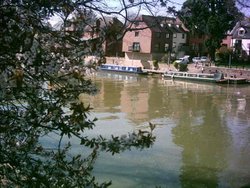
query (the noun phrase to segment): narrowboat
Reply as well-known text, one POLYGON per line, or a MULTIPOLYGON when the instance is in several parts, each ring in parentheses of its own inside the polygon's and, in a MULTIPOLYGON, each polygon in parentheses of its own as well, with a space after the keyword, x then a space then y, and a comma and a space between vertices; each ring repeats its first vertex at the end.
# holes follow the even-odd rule
POLYGON ((141 68, 143 67, 135 66, 125 66, 121 65, 109 64, 103 64, 100 66, 100 70, 105 71, 111 71, 116 72, 127 73, 142 74, 147 74, 147 71, 145 71, 141 68))
POLYGON ((222 83, 229 83, 229 80, 224 78, 223 74, 221 73, 210 74, 204 73, 197 73, 179 72, 165 72, 163 75, 163 77, 167 79, 167 78, 174 79, 190 81, 200 81, 205 82, 222 83))

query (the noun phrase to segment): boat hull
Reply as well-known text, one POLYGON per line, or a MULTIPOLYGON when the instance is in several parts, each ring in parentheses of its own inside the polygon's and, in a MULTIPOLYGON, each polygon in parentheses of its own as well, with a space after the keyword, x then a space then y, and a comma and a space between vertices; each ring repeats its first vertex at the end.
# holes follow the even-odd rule
POLYGON ((232 84, 245 84, 249 83, 247 79, 243 78, 229 78, 229 83, 232 84))

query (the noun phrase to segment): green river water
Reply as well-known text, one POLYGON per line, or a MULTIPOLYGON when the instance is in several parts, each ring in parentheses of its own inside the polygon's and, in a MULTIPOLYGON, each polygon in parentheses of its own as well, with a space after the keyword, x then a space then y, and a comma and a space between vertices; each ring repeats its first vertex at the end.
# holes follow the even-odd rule
POLYGON ((91 78, 96 83, 100 90, 99 94, 91 97, 82 95, 80 99, 89 104, 94 108, 89 116, 98 118, 95 129, 87 134, 92 135, 102 134, 108 138, 111 134, 122 135, 130 132, 148 128, 148 121, 153 123, 157 126, 154 132, 156 139, 153 147, 141 151, 133 149, 114 156, 102 152, 96 162, 94 172, 99 182, 112 180, 112 187, 132 188, 137 187, 186 187, 190 188, 215 187, 231 188, 250 187, 250 86, 205 84, 164 80, 159 77, 145 76, 137 76, 108 73, 99 73, 91 78))

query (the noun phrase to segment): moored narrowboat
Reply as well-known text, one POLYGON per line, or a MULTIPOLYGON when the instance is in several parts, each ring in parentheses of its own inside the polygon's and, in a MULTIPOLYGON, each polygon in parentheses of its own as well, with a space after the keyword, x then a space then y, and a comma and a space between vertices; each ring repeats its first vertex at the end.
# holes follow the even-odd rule
POLYGON ((147 71, 145 71, 141 68, 143 67, 135 66, 125 66, 121 65, 109 64, 103 64, 100 66, 100 70, 107 71, 121 72, 126 73, 142 74, 147 74, 147 71))
POLYGON ((217 83, 228 83, 228 79, 225 79, 222 73, 209 74, 203 73, 197 73, 179 72, 167 72, 163 74, 163 77, 166 78, 176 79, 180 80, 193 81, 212 82, 217 83))

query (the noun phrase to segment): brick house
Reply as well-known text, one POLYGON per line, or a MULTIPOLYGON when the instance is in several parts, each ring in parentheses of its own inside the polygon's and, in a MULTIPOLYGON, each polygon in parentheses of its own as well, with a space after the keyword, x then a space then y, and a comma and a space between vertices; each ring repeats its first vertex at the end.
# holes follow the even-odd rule
POLYGON ((160 60, 166 54, 174 53, 176 57, 181 57, 186 53, 183 49, 187 41, 187 31, 183 28, 182 24, 179 20, 175 18, 163 17, 155 17, 146 15, 142 15, 137 19, 132 22, 128 27, 128 31, 124 34, 123 40, 122 51, 125 52, 125 58, 127 62, 134 63, 141 63, 144 67, 148 67, 148 61, 156 60, 160 60))

